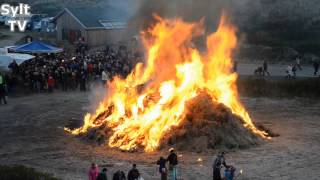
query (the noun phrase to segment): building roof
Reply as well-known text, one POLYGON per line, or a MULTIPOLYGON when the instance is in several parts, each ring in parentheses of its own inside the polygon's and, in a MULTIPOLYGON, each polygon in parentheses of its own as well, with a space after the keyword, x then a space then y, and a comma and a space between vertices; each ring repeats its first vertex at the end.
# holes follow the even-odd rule
MULTIPOLYGON (((101 7, 90 7, 70 8, 66 8, 55 17, 56 20, 60 15, 61 15, 66 12, 70 14, 83 26, 87 29, 103 28, 108 29, 112 29, 112 27, 119 28, 120 28, 119 24, 125 24, 128 18, 127 13, 126 13, 120 9, 114 8, 116 7, 107 6, 103 8, 101 7), (105 22, 111 22, 108 23, 106 28, 105 22), (109 24, 111 23, 114 25, 109 24)), ((122 28, 125 26, 121 27, 122 28)))

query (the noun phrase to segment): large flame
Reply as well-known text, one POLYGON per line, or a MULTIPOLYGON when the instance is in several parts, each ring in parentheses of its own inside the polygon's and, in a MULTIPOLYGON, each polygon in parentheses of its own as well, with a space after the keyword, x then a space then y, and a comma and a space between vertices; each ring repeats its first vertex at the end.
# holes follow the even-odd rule
POLYGON ((108 89, 106 98, 102 101, 94 114, 87 114, 84 119, 84 125, 76 130, 65 129, 75 135, 87 132, 89 128, 98 127, 105 125, 111 129, 113 134, 109 138, 108 142, 110 147, 117 147, 123 150, 131 150, 142 146, 146 152, 154 151, 159 147, 160 140, 171 127, 179 125, 184 119, 185 102, 198 95, 201 91, 205 91, 211 96, 213 100, 222 103, 231 109, 233 113, 241 117, 243 121, 243 125, 254 133, 264 138, 268 137, 266 133, 257 129, 252 122, 250 117, 244 106, 240 103, 236 86, 237 74, 232 72, 232 51, 236 47, 237 41, 235 28, 226 22, 224 15, 221 20, 217 31, 207 37, 207 52, 201 54, 199 50, 195 49, 191 41, 196 37, 204 34, 202 23, 187 23, 179 19, 168 20, 157 17, 157 24, 142 34, 142 38, 147 51, 147 60, 145 64, 137 64, 135 68, 129 76, 124 80, 117 77, 112 81, 108 83, 108 89))

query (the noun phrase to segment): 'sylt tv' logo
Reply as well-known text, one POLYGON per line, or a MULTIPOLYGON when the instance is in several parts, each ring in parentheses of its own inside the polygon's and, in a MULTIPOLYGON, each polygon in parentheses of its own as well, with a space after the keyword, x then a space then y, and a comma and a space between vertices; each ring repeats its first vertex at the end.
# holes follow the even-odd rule
POLYGON ((10 31, 15 31, 15 26, 17 26, 19 30, 19 31, 24 32, 26 28, 27 22, 27 20, 26 19, 31 16, 30 10, 30 6, 27 4, 20 3, 18 6, 12 6, 8 4, 2 4, 0 10, 2 16, 6 16, 9 17, 9 20, 7 21, 10 26, 10 31))

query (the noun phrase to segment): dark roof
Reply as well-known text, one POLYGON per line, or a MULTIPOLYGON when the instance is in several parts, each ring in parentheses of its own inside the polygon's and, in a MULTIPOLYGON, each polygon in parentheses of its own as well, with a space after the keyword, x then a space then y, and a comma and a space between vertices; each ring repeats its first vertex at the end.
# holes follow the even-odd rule
POLYGON ((59 13, 55 18, 56 19, 57 18, 66 11, 70 13, 86 28, 104 28, 104 27, 101 23, 101 21, 122 22, 126 22, 128 18, 128 16, 126 12, 120 9, 114 7, 108 6, 104 7, 89 7, 69 8, 65 8, 63 12, 59 13))

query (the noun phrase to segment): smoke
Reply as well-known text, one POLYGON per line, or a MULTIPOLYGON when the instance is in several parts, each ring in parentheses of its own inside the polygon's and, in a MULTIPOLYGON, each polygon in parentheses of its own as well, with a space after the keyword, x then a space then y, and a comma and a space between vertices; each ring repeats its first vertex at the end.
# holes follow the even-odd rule
POLYGON ((90 92, 88 97, 89 103, 89 107, 85 107, 88 112, 95 112, 95 111, 98 107, 100 102, 104 99, 107 93, 107 89, 105 85, 100 82, 94 82, 96 83, 92 83, 88 86, 90 86, 90 92))
POLYGON ((129 6, 133 8, 136 12, 130 14, 132 15, 129 21, 129 34, 131 35, 138 34, 140 31, 145 29, 154 23, 153 15, 156 14, 166 18, 180 17, 187 21, 194 22, 204 18, 204 22, 208 30, 213 31, 216 27, 218 22, 223 11, 228 15, 229 19, 233 20, 232 14, 245 4, 251 0, 185 0, 132 0, 128 2, 129 6))

